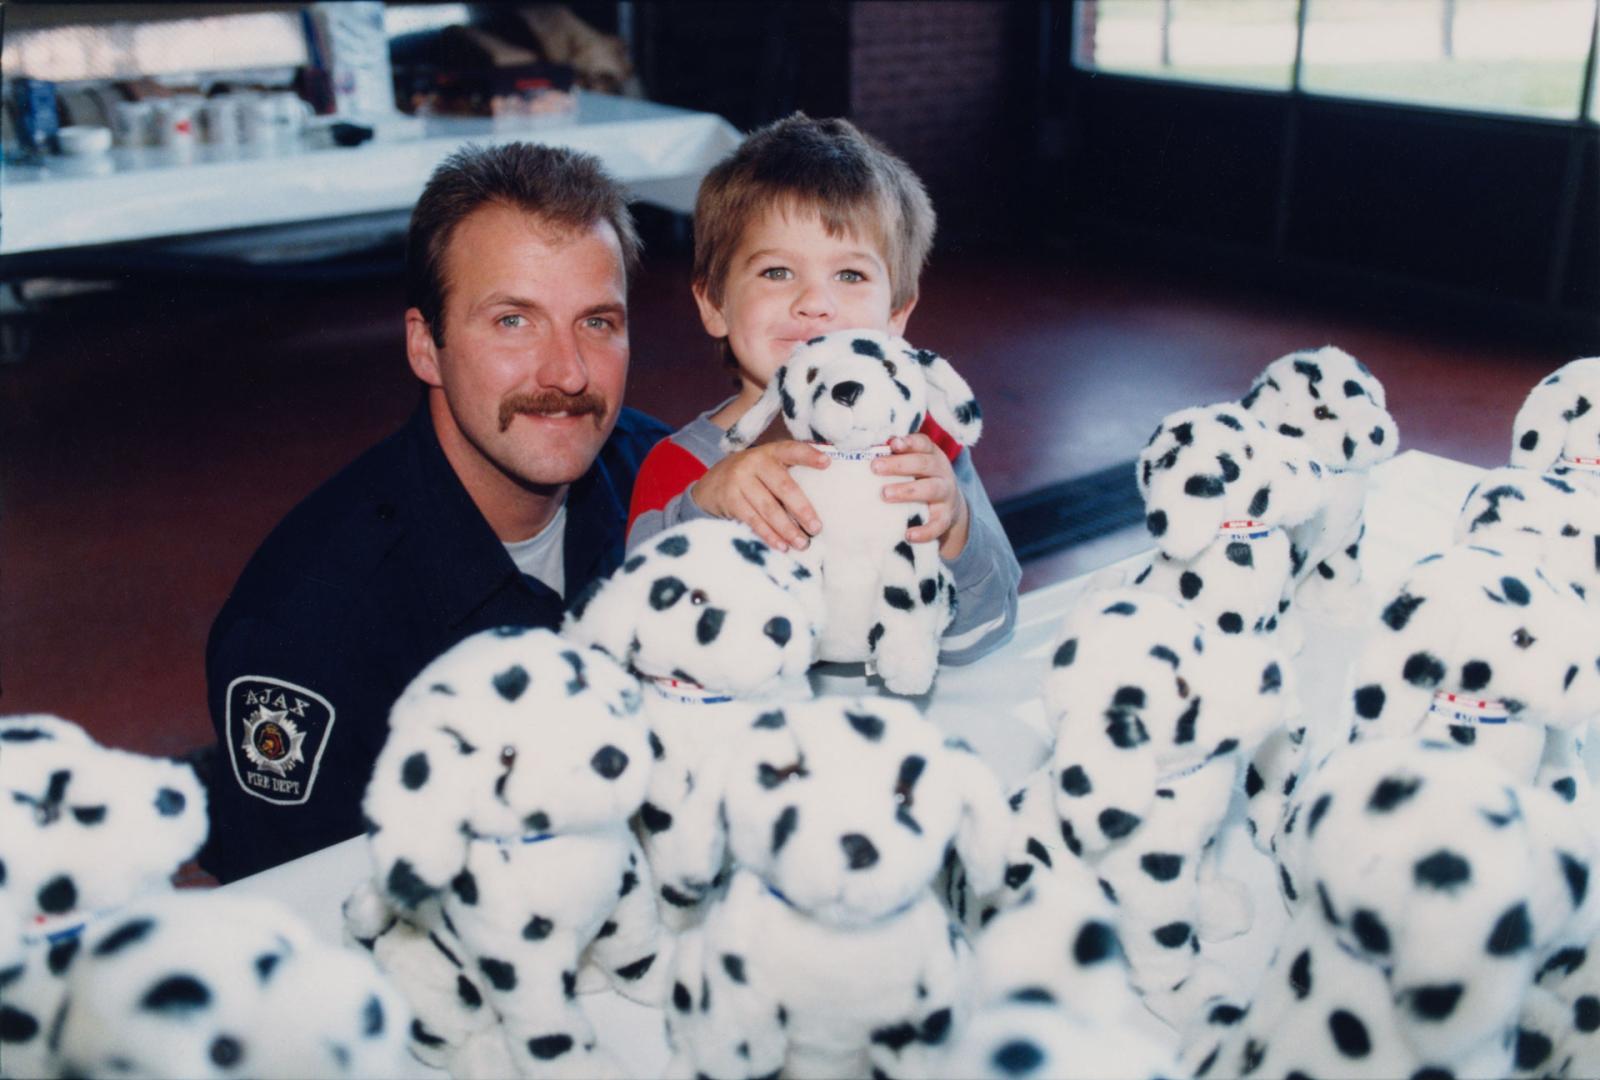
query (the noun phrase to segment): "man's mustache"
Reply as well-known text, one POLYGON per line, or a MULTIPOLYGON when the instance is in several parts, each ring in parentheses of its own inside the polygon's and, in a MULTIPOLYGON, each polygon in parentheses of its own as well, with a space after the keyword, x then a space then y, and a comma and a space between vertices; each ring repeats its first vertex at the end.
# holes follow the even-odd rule
POLYGON ((597 426, 607 413, 607 405, 605 399, 590 389, 576 395, 570 395, 555 391, 536 393, 515 394, 502 399, 499 411, 499 430, 503 433, 508 429, 513 419, 519 415, 546 415, 563 412, 574 416, 587 414, 594 415, 597 426))

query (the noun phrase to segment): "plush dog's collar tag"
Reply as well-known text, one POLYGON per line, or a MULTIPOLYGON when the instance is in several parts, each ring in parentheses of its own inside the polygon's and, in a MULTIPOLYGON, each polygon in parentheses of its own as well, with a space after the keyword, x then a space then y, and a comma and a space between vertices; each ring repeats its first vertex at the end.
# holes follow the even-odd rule
POLYGON ((555 834, 547 833, 531 833, 512 837, 488 836, 476 834, 472 837, 476 840, 485 841, 503 847, 518 847, 542 842, 553 838, 555 834))
POLYGON ((1512 721, 1513 717, 1501 701, 1469 698, 1449 692, 1439 691, 1434 694, 1429 710, 1430 714, 1439 716, 1452 723, 1471 725, 1484 724, 1502 725, 1512 721))
POLYGON ((48 943, 52 945, 80 937, 89 926, 106 918, 121 909, 115 906, 90 912, 75 911, 62 915, 37 915, 25 922, 21 934, 22 941, 29 945, 48 943))
POLYGON ((1580 471, 1592 473, 1600 473, 1600 457, 1567 456, 1563 455, 1557 462, 1557 467, 1575 471, 1580 471))
POLYGON ((1276 526, 1252 519, 1237 519, 1223 521, 1219 530, 1220 536, 1226 539, 1240 541, 1251 541, 1266 538, 1276 531, 1276 526))
POLYGON ((688 704, 715 704, 733 701, 733 696, 710 691, 692 682, 668 677, 642 676, 642 678, 660 698, 677 703, 688 704))
POLYGON ((889 446, 885 444, 854 450, 848 450, 840 449, 829 444, 817 443, 808 444, 835 461, 858 461, 871 460, 882 457, 889 456, 892 452, 889 446))

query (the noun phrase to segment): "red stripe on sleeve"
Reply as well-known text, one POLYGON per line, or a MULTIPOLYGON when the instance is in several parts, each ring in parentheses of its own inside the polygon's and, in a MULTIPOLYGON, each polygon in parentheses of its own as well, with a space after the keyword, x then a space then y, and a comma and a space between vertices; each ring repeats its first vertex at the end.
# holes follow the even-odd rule
POLYGON ((946 455, 952 463, 959 457, 963 447, 955 438, 945 431, 930 416, 924 418, 920 431, 928 436, 946 455))
POLYGON ((663 509, 675 497, 686 490, 708 471, 706 466, 690 452, 668 438, 657 443, 645 457, 635 481, 629 509, 628 528, 644 513, 663 509))

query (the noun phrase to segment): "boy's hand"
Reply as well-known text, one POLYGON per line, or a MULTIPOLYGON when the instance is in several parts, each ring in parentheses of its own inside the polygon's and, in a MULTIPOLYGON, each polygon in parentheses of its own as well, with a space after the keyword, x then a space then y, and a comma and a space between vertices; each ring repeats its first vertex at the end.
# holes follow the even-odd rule
POLYGON ((808 444, 793 440, 779 440, 732 453, 716 464, 688 490, 695 503, 713 516, 741 521, 751 527, 764 542, 781 552, 808 546, 808 536, 822 531, 817 513, 787 470, 794 464, 823 470, 829 463, 828 457, 808 444))
POLYGON ((891 438, 890 443, 891 455, 873 460, 870 467, 875 474, 911 477, 911 482, 885 486, 883 490, 884 500, 894 502, 927 502, 929 509, 929 521, 907 530, 906 539, 913 544, 936 539, 942 559, 953 560, 964 548, 968 534, 969 518, 968 508, 957 484, 950 461, 939 447, 925 434, 915 433, 909 436, 891 438))

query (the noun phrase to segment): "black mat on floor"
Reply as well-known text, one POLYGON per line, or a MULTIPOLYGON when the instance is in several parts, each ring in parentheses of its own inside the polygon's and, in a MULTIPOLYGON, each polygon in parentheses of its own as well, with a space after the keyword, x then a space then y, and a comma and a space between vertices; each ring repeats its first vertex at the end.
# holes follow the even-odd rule
POLYGON ((1130 461, 999 502, 995 508, 1020 562, 1047 555, 1137 524, 1143 521, 1144 509, 1135 480, 1135 461, 1130 461))

